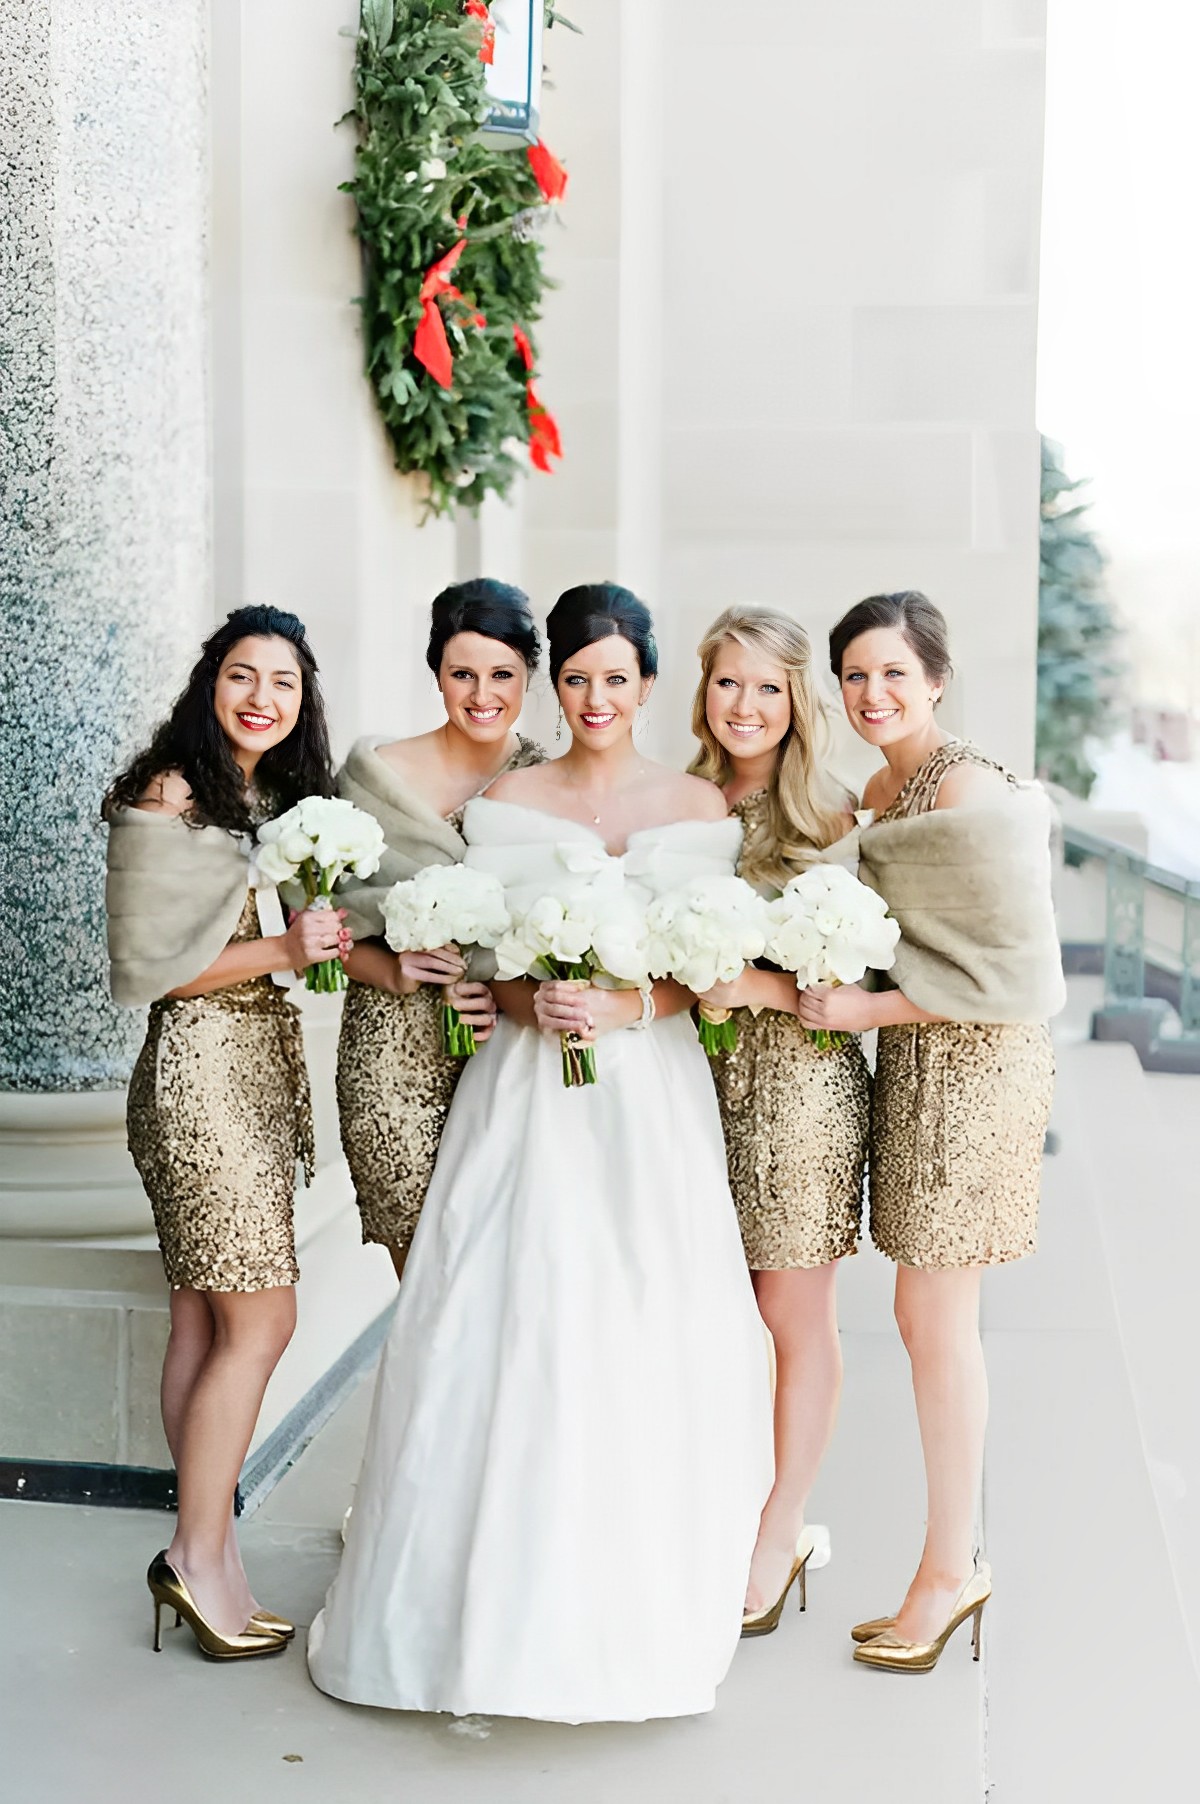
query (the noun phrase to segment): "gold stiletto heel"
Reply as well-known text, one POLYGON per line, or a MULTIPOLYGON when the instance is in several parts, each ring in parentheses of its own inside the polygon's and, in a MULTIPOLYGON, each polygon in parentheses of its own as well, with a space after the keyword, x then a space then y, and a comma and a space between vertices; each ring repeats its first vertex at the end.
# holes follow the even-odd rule
POLYGON ((287 1638, 268 1631, 227 1636, 220 1633, 201 1614, 186 1584, 170 1565, 163 1551, 152 1562, 147 1573, 147 1583, 154 1601, 155 1617, 154 1651, 161 1652, 161 1613, 164 1608, 175 1609, 177 1620, 186 1620, 202 1652, 207 1658, 219 1660, 246 1658, 281 1652, 287 1647, 287 1638))
POLYGON ((794 1560, 783 1590, 773 1604, 761 1611, 743 1615, 741 1635, 745 1638, 772 1633, 778 1626, 787 1596, 793 1584, 798 1581, 799 1607, 802 1612, 806 1610, 806 1567, 815 1547, 815 1540, 811 1530, 805 1529, 797 1543, 794 1560))
POLYGON ((946 1626, 935 1640, 927 1643, 916 1643, 904 1640, 888 1629, 855 1647, 854 1660, 882 1670, 904 1672, 927 1672, 933 1670, 952 1634, 969 1618, 973 1618, 972 1651, 974 1660, 980 1659, 982 1613, 992 1589, 990 1567, 983 1562, 969 1579, 960 1592, 946 1626))

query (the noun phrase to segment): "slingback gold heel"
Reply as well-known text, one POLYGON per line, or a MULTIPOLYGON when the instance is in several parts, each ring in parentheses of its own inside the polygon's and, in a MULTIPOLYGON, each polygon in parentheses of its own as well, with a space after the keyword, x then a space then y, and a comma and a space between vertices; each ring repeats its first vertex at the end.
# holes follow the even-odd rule
POLYGON ((161 1652, 161 1616, 163 1609, 175 1610, 177 1619, 186 1620, 204 1657, 217 1660, 248 1658, 281 1652, 287 1647, 287 1640, 280 1635, 266 1631, 228 1636, 221 1634, 201 1614, 186 1584, 168 1562, 163 1551, 152 1561, 146 1575, 155 1610, 154 1651, 161 1652))
POLYGON ((786 1599, 793 1583, 798 1583, 800 1611, 806 1610, 806 1569, 815 1545, 814 1533, 806 1527, 797 1543, 793 1563, 783 1590, 773 1604, 762 1611, 744 1614, 741 1632, 743 1639, 772 1633, 778 1626, 786 1599))
POLYGON ((927 1672, 933 1670, 952 1634, 969 1618, 974 1618, 972 1641, 973 1659, 980 1659, 982 1612, 992 1590, 990 1567, 984 1562, 971 1576, 960 1592, 946 1626, 935 1640, 927 1643, 917 1643, 904 1640, 888 1629, 854 1648, 855 1661, 883 1670, 902 1672, 927 1672))

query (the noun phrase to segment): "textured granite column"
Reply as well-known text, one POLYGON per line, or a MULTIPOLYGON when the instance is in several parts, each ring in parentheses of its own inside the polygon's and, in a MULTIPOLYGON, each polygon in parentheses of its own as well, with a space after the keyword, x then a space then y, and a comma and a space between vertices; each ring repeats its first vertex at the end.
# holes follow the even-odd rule
POLYGON ((102 793, 117 765, 165 709, 210 614, 206 236, 208 197, 206 0, 0 0, 0 108, 5 194, 0 226, 0 592, 3 738, 0 773, 2 999, 0 1003, 0 1128, 19 1127, 19 1095, 121 1090, 139 1043, 143 1018, 108 1001, 104 950, 102 793))

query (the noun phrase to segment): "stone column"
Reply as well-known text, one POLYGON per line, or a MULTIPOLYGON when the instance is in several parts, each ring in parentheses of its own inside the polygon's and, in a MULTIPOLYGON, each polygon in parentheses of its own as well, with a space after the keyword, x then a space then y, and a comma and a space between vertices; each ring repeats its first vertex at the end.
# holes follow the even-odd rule
POLYGON ((131 1356, 130 1324, 121 1311, 48 1306, 72 1284, 49 1244, 64 1236, 134 1235, 149 1228, 149 1212, 124 1148, 124 1086, 143 1031, 143 1017, 109 1002, 104 939, 102 793, 120 763, 165 712, 211 610, 209 576, 206 0, 0 0, 6 197, 0 224, 0 583, 5 731, 0 772, 3 866, 0 1026, 0 1370, 0 1457, 129 1458, 131 1425, 121 1412, 131 1356), (74 1369, 56 1396, 62 1358, 74 1369))

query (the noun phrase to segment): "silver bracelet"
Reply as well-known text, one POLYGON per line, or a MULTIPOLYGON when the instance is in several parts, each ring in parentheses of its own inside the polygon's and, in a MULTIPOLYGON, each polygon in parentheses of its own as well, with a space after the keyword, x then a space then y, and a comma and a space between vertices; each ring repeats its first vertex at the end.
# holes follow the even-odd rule
POLYGON ((641 1031, 647 1029, 655 1019, 655 1003, 652 985, 639 987, 642 1004, 640 1017, 629 1024, 629 1031, 641 1031))

